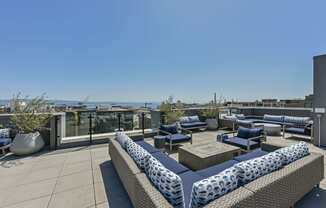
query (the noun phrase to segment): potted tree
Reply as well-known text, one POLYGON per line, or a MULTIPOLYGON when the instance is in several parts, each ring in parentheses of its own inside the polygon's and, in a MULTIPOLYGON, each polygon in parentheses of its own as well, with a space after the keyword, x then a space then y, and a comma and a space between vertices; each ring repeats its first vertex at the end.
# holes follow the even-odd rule
POLYGON ((25 155, 34 153, 39 151, 43 148, 45 144, 43 139, 40 133, 40 129, 46 125, 51 117, 51 115, 48 108, 48 104, 44 98, 44 95, 32 99, 24 98, 26 99, 21 99, 19 94, 13 98, 11 104, 13 108, 14 114, 11 119, 18 131, 17 135, 16 135, 10 148, 11 152, 17 155, 25 155))
POLYGON ((211 106, 209 106, 209 107, 205 109, 202 112, 202 116, 207 119, 206 120, 205 122, 207 123, 207 129, 212 130, 217 130, 218 128, 218 123, 217 119, 218 113, 218 108, 215 108, 211 106))
POLYGON ((183 111, 179 109, 173 109, 173 98, 170 96, 167 100, 162 102, 160 106, 160 112, 162 113, 162 117, 164 118, 162 123, 169 123, 167 124, 175 123, 180 117, 184 116, 184 111, 183 111))

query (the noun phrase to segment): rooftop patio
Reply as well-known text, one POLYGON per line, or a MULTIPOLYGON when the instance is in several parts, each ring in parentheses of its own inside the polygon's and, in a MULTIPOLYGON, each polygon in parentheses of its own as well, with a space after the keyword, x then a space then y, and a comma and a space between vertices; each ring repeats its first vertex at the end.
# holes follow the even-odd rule
MULTIPOLYGON (((105 144, 65 149, 49 152, 45 151, 30 157, 20 158, 9 155, 0 159, 0 207, 17 208, 44 208, 63 207, 72 208, 76 207, 80 208, 125 207, 132 207, 131 203, 111 162, 108 152, 108 146, 105 144)), ((326 180, 324 179, 320 185, 320 189, 316 188, 299 202, 295 207, 320 207, 326 203, 326 180)), ((193 138, 193 145, 209 140, 214 141, 218 132, 210 131, 194 133, 193 138)), ((321 153, 325 155, 326 151, 310 144, 310 151, 321 153)), ((178 161, 178 153, 175 151, 169 155, 178 161)), ((283 140, 279 137, 268 137, 267 140, 283 140)), ((149 138, 145 140, 153 145, 153 140, 149 138)), ((291 139, 286 141, 292 142, 291 139)))

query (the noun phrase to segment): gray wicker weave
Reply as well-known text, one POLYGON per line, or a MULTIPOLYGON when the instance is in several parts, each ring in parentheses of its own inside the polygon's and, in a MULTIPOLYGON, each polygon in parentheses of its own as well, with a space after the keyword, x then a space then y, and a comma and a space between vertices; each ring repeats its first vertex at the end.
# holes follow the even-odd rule
POLYGON ((136 179, 136 190, 137 206, 134 207, 145 208, 151 208, 155 207, 166 208, 172 208, 171 204, 167 201, 164 197, 152 184, 144 173, 140 173, 142 174, 137 174, 136 179))
MULTIPOLYGON (((324 178, 324 156, 320 154, 312 153, 310 155, 292 163, 277 171, 257 179, 252 182, 229 193, 205 206, 205 208, 211 208, 215 207, 224 208, 261 208, 288 207, 292 206, 324 178)), ((170 208, 172 207, 159 191, 153 186, 144 173, 142 173, 135 163, 117 141, 113 140, 110 143, 109 148, 111 159, 122 182, 127 192, 134 207, 139 208, 170 208)))
POLYGON ((314 186, 320 183, 324 176, 324 164, 323 155, 312 153, 312 154, 299 160, 292 163, 279 170, 267 175, 257 179, 254 181, 244 186, 246 188, 254 193, 256 203, 256 207, 268 208, 271 207, 291 207, 306 194, 313 189, 314 186))
POLYGON ((137 201, 135 194, 136 192, 136 187, 135 189, 136 181, 136 176, 134 175, 141 173, 141 171, 133 160, 127 153, 120 145, 117 141, 113 140, 112 139, 109 145, 109 153, 113 164, 124 186, 125 190, 126 190, 133 205, 136 207, 137 201))
POLYGON ((254 208, 255 206, 254 193, 242 187, 239 187, 239 188, 221 197, 205 206, 204 208, 254 208))

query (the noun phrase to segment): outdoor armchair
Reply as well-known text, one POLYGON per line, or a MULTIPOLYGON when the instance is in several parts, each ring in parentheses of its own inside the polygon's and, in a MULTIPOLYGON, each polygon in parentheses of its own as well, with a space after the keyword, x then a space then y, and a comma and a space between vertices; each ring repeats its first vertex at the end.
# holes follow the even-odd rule
POLYGON ((226 134, 220 135, 222 142, 235 146, 239 147, 246 151, 250 151, 252 150, 260 147, 261 142, 266 140, 266 136, 262 128, 247 128, 241 127, 236 131, 230 133, 234 134, 230 137, 226 134))
POLYGON ((179 128, 177 124, 173 124, 169 125, 161 125, 158 131, 158 135, 162 135, 165 136, 165 141, 169 144, 169 148, 171 152, 172 151, 172 147, 181 143, 190 142, 192 145, 192 132, 189 130, 180 127, 179 128))
POLYGON ((8 129, 0 129, 0 148, 1 154, 5 154, 5 150, 9 148, 11 146, 12 140, 10 137, 10 131, 12 130, 8 129))

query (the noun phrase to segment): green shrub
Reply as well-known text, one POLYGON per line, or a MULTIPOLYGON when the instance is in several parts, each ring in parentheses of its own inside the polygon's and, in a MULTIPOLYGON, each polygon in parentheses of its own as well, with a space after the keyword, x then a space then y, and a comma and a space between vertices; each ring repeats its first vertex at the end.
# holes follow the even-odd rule
POLYGON ((17 129, 20 133, 32 133, 36 131, 40 128, 47 124, 52 115, 51 114, 48 108, 48 104, 46 100, 45 99, 44 95, 36 97, 32 99, 28 99, 28 96, 21 100, 21 94, 19 93, 18 95, 13 98, 11 102, 14 108, 14 114, 11 118, 12 121, 15 125, 17 129), (26 103, 24 104, 26 105, 21 105, 22 102, 26 103))
POLYGON ((165 101, 162 102, 160 106, 160 112, 164 115, 161 115, 165 118, 165 122, 170 124, 176 122, 180 117, 184 116, 184 111, 183 111, 179 109, 173 108, 173 100, 171 97, 165 101))

